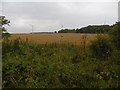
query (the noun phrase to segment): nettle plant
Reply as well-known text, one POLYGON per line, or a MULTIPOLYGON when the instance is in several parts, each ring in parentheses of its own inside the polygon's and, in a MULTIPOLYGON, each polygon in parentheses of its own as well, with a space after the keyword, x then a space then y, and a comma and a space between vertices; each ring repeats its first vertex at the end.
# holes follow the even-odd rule
POLYGON ((93 56, 98 59, 106 59, 111 55, 113 50, 112 45, 108 37, 104 35, 105 36, 99 35, 101 36, 98 36, 96 40, 92 41, 92 45, 90 47, 91 53, 92 51, 92 56, 93 56))

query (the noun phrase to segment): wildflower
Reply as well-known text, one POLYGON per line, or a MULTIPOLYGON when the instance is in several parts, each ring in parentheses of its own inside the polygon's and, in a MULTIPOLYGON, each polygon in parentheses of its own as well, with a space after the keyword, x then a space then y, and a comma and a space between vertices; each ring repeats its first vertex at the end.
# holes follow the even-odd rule
POLYGON ((44 48, 41 49, 44 50, 44 48))
POLYGON ((102 76, 99 74, 97 74, 96 78, 97 76, 97 79, 102 79, 102 76))
POLYGON ((110 74, 108 73, 105 75, 108 76, 110 74))
POLYGON ((102 76, 104 73, 105 72, 101 72, 102 76))
POLYGON ((102 76, 99 76, 99 79, 102 79, 102 76))

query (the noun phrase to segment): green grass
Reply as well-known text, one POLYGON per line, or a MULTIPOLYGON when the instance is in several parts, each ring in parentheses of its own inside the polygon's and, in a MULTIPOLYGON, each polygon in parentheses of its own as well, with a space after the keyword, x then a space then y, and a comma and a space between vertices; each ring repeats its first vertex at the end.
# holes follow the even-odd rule
POLYGON ((120 64, 120 51, 114 51, 111 56, 107 59, 105 60, 97 59, 93 57, 92 58, 91 52, 88 47, 85 48, 72 45, 56 44, 57 43, 52 44, 40 45, 33 45, 26 41, 22 41, 18 39, 19 40, 11 41, 7 40, 3 41, 3 45, 2 50, 3 48, 2 58, 3 72, 2 79, 3 77, 2 84, 3 88, 119 88, 120 78, 119 66, 120 64))

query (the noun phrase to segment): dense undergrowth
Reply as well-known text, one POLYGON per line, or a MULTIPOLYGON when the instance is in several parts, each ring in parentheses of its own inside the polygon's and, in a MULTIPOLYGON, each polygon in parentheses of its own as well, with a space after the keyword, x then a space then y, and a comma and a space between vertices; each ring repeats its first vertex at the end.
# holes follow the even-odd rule
MULTIPOLYGON (((7 39, 3 41, 2 54, 2 62, 3 68, 2 66, 3 72, 2 79, 2 84, 3 88, 119 88, 120 78, 119 66, 120 64, 120 51, 116 49, 117 50, 112 50, 112 52, 109 56, 108 54, 106 59, 105 56, 101 58, 97 58, 92 55, 96 52, 91 51, 91 48, 87 47, 80 47, 72 45, 56 44, 57 43, 52 44, 48 44, 40 45, 31 44, 27 41, 23 41, 19 39, 14 40, 16 41, 11 41, 7 39)), ((110 45, 108 44, 103 44, 106 45, 110 45)), ((100 48, 99 45, 98 48, 100 48)))

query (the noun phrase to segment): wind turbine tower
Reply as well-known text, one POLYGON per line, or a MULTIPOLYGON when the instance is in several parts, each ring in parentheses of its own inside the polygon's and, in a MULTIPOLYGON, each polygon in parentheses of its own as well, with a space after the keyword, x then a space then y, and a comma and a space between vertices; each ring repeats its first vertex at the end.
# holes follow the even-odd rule
POLYGON ((32 32, 31 33, 33 34, 34 27, 31 23, 30 25, 32 29, 32 32))
POLYGON ((120 0, 118 3, 118 22, 120 22, 120 0))

